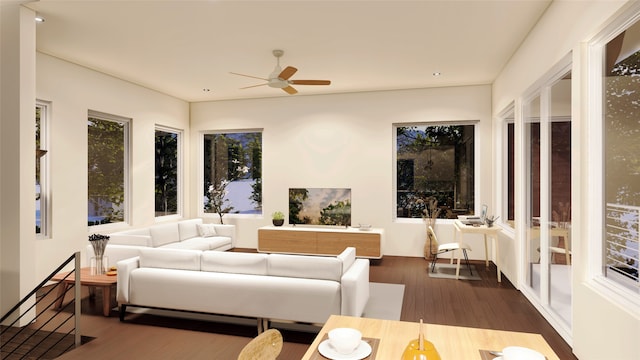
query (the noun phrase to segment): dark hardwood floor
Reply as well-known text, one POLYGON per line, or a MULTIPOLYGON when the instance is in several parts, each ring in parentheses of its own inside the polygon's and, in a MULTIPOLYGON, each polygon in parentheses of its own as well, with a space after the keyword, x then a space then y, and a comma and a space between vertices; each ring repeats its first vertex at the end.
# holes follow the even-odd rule
MULTIPOLYGON (((524 297, 504 277, 501 285, 496 282, 495 266, 486 269, 483 262, 473 262, 483 280, 470 281, 430 278, 427 273, 428 262, 421 258, 385 256, 382 260, 373 261, 370 272, 370 281, 377 282, 406 284, 401 320, 418 321, 422 318, 425 322, 450 325, 524 332, 540 333, 562 360, 576 359, 567 344, 524 297)), ((95 339, 57 358, 62 360, 89 359, 209 359, 234 360, 247 342, 257 335, 255 323, 247 320, 244 324, 234 324, 143 314, 127 314, 125 323, 119 321, 117 311, 113 310, 110 317, 102 317, 101 295, 91 300, 83 287, 82 316, 82 334, 95 339)), ((319 328, 308 326, 301 331, 293 331, 281 328, 285 343, 279 359, 300 359, 314 338, 319 328)), ((233 302, 233 294, 224 294, 229 300, 233 302)))

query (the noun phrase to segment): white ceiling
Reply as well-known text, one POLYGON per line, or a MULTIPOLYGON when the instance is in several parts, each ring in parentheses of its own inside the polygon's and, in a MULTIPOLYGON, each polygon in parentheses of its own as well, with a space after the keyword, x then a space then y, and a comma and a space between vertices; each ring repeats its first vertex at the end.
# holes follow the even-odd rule
POLYGON ((149 1, 41 0, 27 5, 47 20, 37 25, 37 47, 38 51, 192 102, 231 99, 318 94, 483 84, 491 84, 552 0, 468 0, 378 1, 374 0, 294 1, 219 1, 149 1), (284 49, 281 67, 296 66, 299 71, 290 79, 327 79, 333 81, 330 86, 295 86, 299 94, 289 95, 279 89, 263 86, 242 90, 238 88, 259 84, 260 80, 228 74, 235 72, 266 78, 274 69, 276 61, 272 49, 284 49), (435 71, 443 73, 438 78, 432 75, 435 71))

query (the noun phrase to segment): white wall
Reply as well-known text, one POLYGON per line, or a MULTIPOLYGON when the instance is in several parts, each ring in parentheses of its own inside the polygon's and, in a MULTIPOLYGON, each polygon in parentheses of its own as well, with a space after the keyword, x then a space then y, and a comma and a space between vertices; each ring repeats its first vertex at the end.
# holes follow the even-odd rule
MULTIPOLYGON (((263 129, 263 217, 235 217, 225 214, 225 222, 238 224, 238 247, 257 248, 257 228, 271 223, 270 214, 277 210, 288 213, 288 189, 294 187, 346 187, 352 189, 352 224, 368 223, 385 229, 385 243, 383 249, 384 255, 422 256, 426 233, 424 223, 419 219, 394 221, 394 197, 393 124, 442 121, 480 121, 477 131, 480 165, 476 165, 476 178, 480 204, 491 202, 491 155, 490 86, 473 86, 412 90, 376 92, 315 96, 297 96, 251 100, 240 100, 196 103, 191 105, 191 166, 194 170, 201 168, 202 159, 199 148, 199 139, 202 131, 213 130, 263 129)), ((442 219, 435 228, 442 242, 453 240, 453 225, 442 219)), ((191 198, 196 198, 200 184, 195 176, 191 183, 191 198)), ((477 240, 475 257, 483 257, 484 249, 477 240)), ((192 216, 197 214, 199 204, 191 204, 192 216)))
MULTIPOLYGON (((51 101, 50 145, 46 156, 50 156, 52 204, 52 238, 37 240, 37 250, 33 258, 39 278, 43 278, 65 259, 76 251, 85 249, 88 234, 96 232, 107 233, 115 229, 109 227, 93 228, 88 233, 87 222, 87 128, 88 109, 133 119, 130 128, 132 145, 131 202, 132 215, 131 224, 137 228, 154 223, 154 137, 156 124, 185 130, 185 149, 188 149, 189 103, 171 97, 58 59, 38 52, 36 59, 37 78, 36 95, 39 100, 51 101)), ((186 163, 185 174, 188 180, 189 168, 186 163)))
MULTIPOLYGON (((537 25, 494 83, 493 90, 493 112, 495 116, 514 100, 518 105, 520 96, 561 59, 573 51, 572 88, 573 96, 572 111, 573 137, 572 141, 573 217, 573 272, 572 279, 573 301, 573 320, 572 341, 573 351, 581 360, 600 359, 638 359, 640 352, 637 341, 640 330, 640 317, 612 300, 609 296, 591 286, 592 280, 589 269, 595 265, 588 262, 589 256, 595 249, 589 248, 589 243, 596 246, 601 243, 601 234, 587 231, 589 223, 600 222, 600 218, 590 218, 586 207, 594 193, 589 192, 589 179, 585 175, 589 166, 588 149, 589 127, 587 123, 588 94, 586 71, 582 66, 586 55, 581 49, 581 43, 588 41, 606 25, 627 2, 623 1, 554 1, 537 25)), ((502 241, 514 243, 514 256, 519 250, 523 240, 510 238, 502 241)), ((524 199, 523 189, 516 188, 516 199, 524 199)), ((506 269, 514 271, 516 266, 513 259, 506 269)), ((494 139, 495 144, 502 140, 494 139)))
MULTIPOLYGON (((32 254, 35 247, 35 210, 33 181, 35 174, 35 150, 33 118, 35 103, 35 29, 32 11, 22 7, 17 2, 9 3, 2 2, 0 6, 0 29, 1 33, 0 50, 0 147, 0 278, 0 313, 5 314, 25 296, 31 291, 35 284, 32 254)), ((17 324, 21 326, 28 324, 36 312, 28 308, 33 305, 29 299, 20 309, 25 316, 19 319, 17 324)), ((16 318, 8 318, 5 325, 13 322, 16 318)))

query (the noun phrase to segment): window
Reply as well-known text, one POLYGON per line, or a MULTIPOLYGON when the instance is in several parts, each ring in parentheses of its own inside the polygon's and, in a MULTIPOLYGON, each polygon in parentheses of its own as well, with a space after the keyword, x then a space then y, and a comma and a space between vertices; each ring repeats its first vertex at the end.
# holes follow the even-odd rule
POLYGON ((93 112, 89 112, 88 121, 88 226, 122 222, 127 221, 128 179, 129 120, 118 116, 93 112))
POLYGON ((500 116, 503 126, 503 142, 502 147, 503 171, 502 178, 503 184, 502 189, 502 204, 501 215, 504 224, 513 228, 515 223, 515 143, 514 108, 512 103, 500 116))
POLYGON ((603 250, 604 274, 607 278, 640 294, 640 282, 638 273, 640 258, 639 251, 640 183, 640 125, 638 121, 640 85, 640 46, 634 39, 640 35, 640 20, 636 22, 606 44, 603 69, 602 102, 604 142, 603 146, 604 156, 604 235, 603 250))
POLYGON ((523 196, 525 233, 524 246, 526 261, 520 265, 527 285, 521 290, 534 296, 532 301, 550 312, 546 315, 558 321, 568 332, 572 326, 571 309, 572 289, 571 285, 572 262, 571 213, 572 195, 571 132, 572 128, 571 99, 571 57, 569 54, 532 88, 530 94, 523 100, 522 109, 523 119, 522 150, 524 155, 523 180, 525 192, 523 196))
POLYGON ((474 214, 474 125, 431 125, 419 124, 408 126, 396 126, 396 209, 398 218, 422 218, 428 199, 435 197, 441 210, 438 218, 457 218, 457 215, 474 214))
POLYGON ((215 213, 219 215, 221 221, 224 214, 228 213, 239 214, 262 214, 262 133, 258 131, 251 132, 213 133, 203 135, 204 175, 203 173, 204 197, 203 208, 205 213, 215 213))
POLYGON ((35 123, 36 129, 35 134, 36 150, 35 189, 36 193, 35 197, 36 205, 36 233, 38 237, 46 237, 49 235, 50 221, 50 213, 48 172, 47 141, 48 137, 49 107, 48 103, 37 101, 36 104, 35 123))
POLYGON ((181 132, 174 130, 163 128, 157 128, 155 132, 155 217, 174 215, 179 213, 180 205, 179 191, 180 187, 179 181, 180 177, 180 150, 181 132))

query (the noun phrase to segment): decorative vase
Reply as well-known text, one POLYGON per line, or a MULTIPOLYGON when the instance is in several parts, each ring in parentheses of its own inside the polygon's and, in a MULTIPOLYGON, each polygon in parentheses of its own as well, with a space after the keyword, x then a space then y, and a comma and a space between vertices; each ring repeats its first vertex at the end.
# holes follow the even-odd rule
MULTIPOLYGON (((428 236, 427 236, 425 240, 424 251, 424 258, 429 261, 433 260, 433 254, 437 253, 437 244, 432 244, 434 243, 430 242, 428 236)), ((436 219, 434 218, 425 218, 424 220, 426 224, 426 226, 427 232, 429 227, 435 228, 436 219)))
POLYGON ((107 243, 110 237, 105 235, 98 234, 94 234, 89 237, 89 241, 93 248, 95 257, 91 258, 91 271, 92 275, 101 275, 105 274, 108 266, 108 258, 104 255, 107 243))
POLYGON ((91 275, 102 275, 106 274, 109 268, 109 264, 108 257, 104 255, 103 256, 97 257, 93 257, 91 258, 90 271, 91 275))
POLYGON ((284 219, 272 219, 272 222, 274 226, 282 226, 284 223, 284 219))

